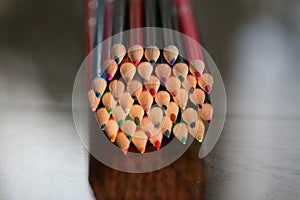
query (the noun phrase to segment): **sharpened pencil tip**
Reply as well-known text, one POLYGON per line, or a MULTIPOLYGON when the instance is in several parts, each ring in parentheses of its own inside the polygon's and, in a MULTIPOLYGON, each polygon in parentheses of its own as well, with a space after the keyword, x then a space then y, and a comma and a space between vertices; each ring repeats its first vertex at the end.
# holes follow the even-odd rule
POLYGON ((95 112, 98 106, 99 105, 95 105, 91 107, 91 110, 95 112))
POLYGON ((133 62, 133 63, 136 67, 139 63, 139 59, 135 59, 133 62))
POLYGON ((192 87, 190 88, 189 89, 189 93, 192 94, 193 93, 195 89, 192 87))
POLYGON ((120 58, 116 56, 114 57, 116 58, 114 58, 117 64, 119 65, 120 63, 120 58))
POLYGON ((95 93, 96 97, 100 99, 102 96, 103 95, 99 92, 97 92, 95 93))
POLYGON ((170 64, 172 67, 175 63, 176 59, 174 58, 173 57, 170 61, 170 64))
POLYGON ((124 120, 121 120, 118 122, 118 126, 121 128, 123 126, 124 120))
POLYGON ((113 112, 113 108, 109 108, 108 111, 109 114, 112 114, 113 112))
POLYGON ((130 142, 132 140, 132 136, 130 135, 128 135, 127 138, 130 142))
POLYGON ((134 120, 135 124, 139 126, 140 124, 140 119, 137 117, 135 117, 134 120))
POLYGON ((209 95, 211 91, 211 89, 209 85, 208 85, 205 86, 205 90, 209 95))
POLYGON ((198 104, 199 109, 202 109, 202 104, 198 104))
POLYGON ((152 137, 151 136, 151 133, 148 131, 145 132, 145 133, 148 138, 152 137))
POLYGON ((139 150, 142 155, 145 151, 145 148, 143 147, 139 149, 139 150))
POLYGON ((180 81, 181 82, 183 83, 185 80, 185 78, 181 75, 179 75, 178 78, 180 81))
POLYGON ((173 112, 170 116, 171 121, 174 123, 176 122, 176 116, 173 112))
POLYGON ((199 80, 201 76, 200 72, 196 71, 195 74, 197 80, 199 80))
POLYGON ((154 66, 156 62, 155 60, 151 59, 150 62, 151 65, 154 66))
POLYGON ((211 122, 210 118, 208 121, 207 119, 207 123, 211 123, 211 122))
POLYGON ((167 129, 164 133, 167 138, 170 138, 170 131, 168 130, 167 129))
POLYGON ((113 77, 112 76, 112 75, 108 73, 107 75, 107 79, 110 81, 111 81, 113 77))
POLYGON ((110 137, 111 142, 115 142, 116 138, 117 137, 113 135, 113 136, 110 137))
POLYGON ((184 144, 186 144, 187 140, 186 137, 182 137, 181 142, 184 144))
POLYGON ((150 95, 151 93, 152 97, 155 97, 156 96, 156 92, 155 89, 151 88, 150 91, 150 95))
POLYGON ((125 112, 126 117, 129 113, 130 111, 130 109, 126 109, 124 110, 125 112))
POLYGON ((166 83, 167 79, 166 77, 162 77, 161 80, 164 84, 166 83))
POLYGON ((159 150, 161 146, 161 145, 160 141, 155 141, 154 145, 157 150, 159 150))
POLYGON ((99 127, 103 130, 106 128, 106 124, 103 124, 99 127))
POLYGON ((125 150, 121 150, 123 151, 124 155, 127 155, 128 151, 128 149, 123 149, 125 150))

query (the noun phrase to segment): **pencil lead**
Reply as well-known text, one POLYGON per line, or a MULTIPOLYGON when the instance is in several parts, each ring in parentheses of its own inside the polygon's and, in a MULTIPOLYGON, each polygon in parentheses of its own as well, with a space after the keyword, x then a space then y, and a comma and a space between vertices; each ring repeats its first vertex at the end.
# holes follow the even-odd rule
POLYGON ((155 65, 156 61, 154 60, 150 60, 150 63, 153 67, 155 65))
POLYGON ((209 85, 207 85, 205 86, 205 90, 209 95, 211 92, 211 90, 209 85))
POLYGON ((208 121, 207 119, 207 123, 211 123, 211 122, 210 118, 208 121))
POLYGON ((113 77, 110 73, 107 73, 106 77, 107 75, 107 80, 110 81, 114 78, 113 77))
POLYGON ((127 156, 128 151, 128 147, 127 149, 122 150, 125 156, 126 154, 127 156))
POLYGON ((118 56, 115 56, 114 58, 117 64, 119 65, 120 64, 120 60, 118 56))
POLYGON ((135 124, 139 126, 140 124, 140 119, 137 117, 135 117, 134 120, 135 124))
POLYGON ((156 96, 156 92, 155 89, 151 88, 150 91, 150 95, 151 93, 152 97, 155 97, 156 96))
POLYGON ((179 75, 178 78, 182 83, 186 80, 185 79, 182 75, 179 75))
POLYGON ((103 130, 106 128, 106 124, 103 124, 99 127, 103 130))
POLYGON ((121 120, 118 122, 118 126, 121 128, 123 126, 124 120, 121 120))
POLYGON ((135 59, 133 62, 133 63, 136 67, 139 63, 141 61, 139 59, 135 59))
POLYGON ((198 104, 199 109, 202 109, 202 104, 198 104))
POLYGON ((146 131, 145 134, 149 139, 151 137, 151 133, 148 131, 146 131))
POLYGON ((171 133, 170 135, 171 132, 168 130, 167 129, 164 133, 167 138, 170 138, 171 133))
POLYGON ((109 108, 108 113, 111 114, 113 113, 113 108, 111 108, 113 107, 109 108))
POLYGON ((156 140, 158 141, 155 141, 154 145, 157 150, 159 150, 161 146, 161 145, 160 141, 156 140))
POLYGON ((192 94, 193 93, 195 89, 192 87, 189 89, 189 93, 192 94))
POLYGON ((130 110, 131 109, 126 109, 124 110, 127 117, 128 113, 129 115, 130 110))
POLYGON ((110 138, 111 142, 115 142, 116 138, 115 134, 114 136, 113 134, 110 138))
POLYGON ((174 123, 176 122, 176 118, 177 118, 175 114, 173 112, 170 116, 171 121, 174 123))
POLYGON ((130 142, 132 140, 132 136, 130 135, 128 135, 127 138, 130 142))
POLYGON ((195 128, 196 124, 195 122, 192 122, 190 125, 191 128, 195 128))
POLYGON ((199 80, 201 76, 200 72, 196 71, 195 74, 196 79, 199 80))
POLYGON ((166 83, 167 79, 166 77, 162 77, 161 80, 164 84, 166 83))
POLYGON ((186 140, 187 141, 186 137, 182 137, 181 142, 184 144, 186 144, 186 140))
POLYGON ((173 59, 171 59, 170 64, 172 67, 175 63, 176 59, 174 57, 173 59))
POLYGON ((139 149, 139 150, 142 155, 145 151, 145 148, 143 147, 139 149))
POLYGON ((97 92, 95 93, 96 97, 100 99, 102 96, 103 95, 99 92, 97 92))

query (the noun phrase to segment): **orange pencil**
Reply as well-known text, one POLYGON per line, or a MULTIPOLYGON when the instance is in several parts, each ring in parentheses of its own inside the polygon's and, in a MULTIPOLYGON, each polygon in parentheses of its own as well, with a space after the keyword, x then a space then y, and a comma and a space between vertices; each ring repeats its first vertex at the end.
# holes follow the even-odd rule
POLYGON ((140 152, 141 153, 143 154, 145 152, 148 139, 144 132, 140 129, 138 129, 132 137, 132 142, 135 146, 140 152))
POLYGON ((98 123, 101 129, 104 130, 108 121, 110 117, 110 116, 107 111, 106 108, 101 108, 97 110, 96 113, 98 123))

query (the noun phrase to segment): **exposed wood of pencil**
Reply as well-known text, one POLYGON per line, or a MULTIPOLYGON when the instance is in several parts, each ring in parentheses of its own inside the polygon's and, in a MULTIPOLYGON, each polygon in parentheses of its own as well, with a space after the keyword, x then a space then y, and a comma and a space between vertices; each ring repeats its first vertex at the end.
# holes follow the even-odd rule
POLYGON ((125 132, 120 131, 120 133, 119 131, 116 138, 116 142, 119 147, 123 152, 125 154, 127 154, 130 144, 130 140, 128 140, 128 139, 124 133, 125 132))
POLYGON ((108 121, 110 117, 110 116, 107 111, 106 108, 103 107, 103 108, 98 109, 96 112, 97 120, 99 125, 102 130, 104 130, 108 121))

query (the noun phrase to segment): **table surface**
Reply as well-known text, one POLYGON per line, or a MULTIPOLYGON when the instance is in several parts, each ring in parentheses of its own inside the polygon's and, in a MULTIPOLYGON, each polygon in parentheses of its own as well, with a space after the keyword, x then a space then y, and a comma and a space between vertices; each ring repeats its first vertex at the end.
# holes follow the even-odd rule
MULTIPOLYGON (((298 105, 300 101, 299 78, 300 71, 299 58, 300 46, 299 1, 276 1, 229 1, 203 0, 193 2, 199 30, 204 46, 214 59, 223 77, 227 94, 228 105, 226 122, 220 139, 211 153, 203 159, 197 159, 197 146, 193 145, 187 153, 172 165, 158 172, 142 176, 120 175, 102 166, 95 170, 101 172, 93 179, 94 191, 101 200, 112 191, 102 191, 107 187, 116 187, 120 190, 113 191, 114 199, 129 199, 140 198, 133 192, 140 187, 130 188, 131 195, 120 185, 131 183, 142 184, 141 180, 167 180, 174 183, 163 189, 162 183, 149 182, 149 188, 156 186, 157 190, 143 194, 161 199, 169 197, 184 199, 254 199, 283 199, 294 200, 300 198, 300 133, 300 110, 298 105), (108 180, 117 177, 125 183, 108 180)), ((0 182, 0 199, 93 199, 94 195, 88 181, 89 167, 89 155, 80 143, 72 120, 71 99, 73 83, 78 68, 84 57, 82 1, 66 1, 55 0, 48 2, 32 0, 25 1, 9 0, 1 0, 0 5, 0 182)))

